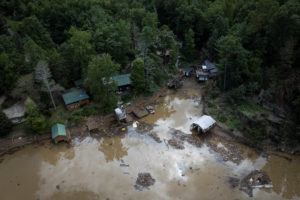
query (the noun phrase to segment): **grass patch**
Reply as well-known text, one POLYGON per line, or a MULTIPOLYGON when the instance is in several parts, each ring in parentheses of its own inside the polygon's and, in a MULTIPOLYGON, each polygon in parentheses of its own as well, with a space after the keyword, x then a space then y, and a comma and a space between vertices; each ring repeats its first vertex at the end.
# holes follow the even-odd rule
POLYGON ((51 114, 50 121, 52 124, 56 123, 60 123, 64 124, 65 120, 67 120, 68 116, 68 115, 65 108, 62 106, 58 106, 56 110, 54 110, 51 114))
POLYGON ((259 105, 253 102, 246 102, 241 104, 237 107, 239 111, 240 111, 246 116, 251 119, 256 115, 259 114, 267 114, 267 111, 264 109, 259 105))

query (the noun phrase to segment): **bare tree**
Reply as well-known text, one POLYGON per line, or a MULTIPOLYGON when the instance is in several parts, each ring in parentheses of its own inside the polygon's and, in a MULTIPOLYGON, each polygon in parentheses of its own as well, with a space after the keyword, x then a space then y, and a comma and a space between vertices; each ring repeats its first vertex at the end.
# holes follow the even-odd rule
POLYGON ((55 82, 52 78, 51 72, 50 71, 48 67, 48 63, 44 60, 40 60, 37 64, 35 71, 35 77, 36 81, 42 84, 42 89, 48 91, 51 98, 51 100, 55 110, 56 110, 56 107, 55 102, 53 98, 52 92, 55 88, 56 89, 58 90, 62 88, 60 86, 55 84, 55 82))

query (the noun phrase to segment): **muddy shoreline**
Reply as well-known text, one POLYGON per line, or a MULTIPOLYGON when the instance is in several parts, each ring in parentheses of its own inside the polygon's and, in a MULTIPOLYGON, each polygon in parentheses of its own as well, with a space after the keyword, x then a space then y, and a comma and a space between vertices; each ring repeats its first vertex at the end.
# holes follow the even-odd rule
MULTIPOLYGON (((118 123, 113 113, 103 116, 94 116, 100 118, 103 125, 102 129, 95 132, 91 132, 87 130, 87 124, 83 123, 79 125, 67 127, 71 134, 71 139, 78 138, 83 138, 89 136, 96 138, 107 137, 112 137, 118 135, 126 134, 126 131, 122 131, 122 129, 132 124, 133 121, 139 121, 139 119, 132 114, 132 110, 137 107, 144 107, 148 105, 153 105, 158 104, 157 98, 165 96, 168 90, 164 87, 154 95, 148 98, 142 96, 132 102, 132 104, 126 108, 127 114, 131 120, 126 123, 118 123)), ((226 127, 217 122, 216 127, 210 131, 211 134, 222 138, 228 141, 234 141, 246 145, 255 149, 259 152, 272 151, 284 152, 293 155, 300 155, 300 151, 284 145, 278 146, 277 144, 269 143, 258 144, 241 135, 231 131, 226 127)), ((45 133, 45 134, 12 139, 10 138, 0 138, 0 163, 5 154, 11 154, 21 149, 26 146, 32 144, 42 145, 44 142, 51 141, 51 133, 45 133)), ((202 143, 200 137, 192 137, 181 134, 181 141, 187 140, 196 146, 198 146, 202 143)), ((189 95, 180 91, 174 90, 170 93, 183 95, 186 99, 192 99, 195 101, 200 101, 197 97, 189 95)), ((183 148, 181 143, 174 139, 168 141, 170 146, 181 149, 183 148)), ((207 105, 204 98, 202 99, 203 109, 203 113, 207 115, 206 108, 207 105)), ((149 136, 158 142, 162 141, 153 133, 149 136)), ((148 128, 153 125, 142 123, 141 124, 144 128, 148 126, 148 128)), ((202 93, 201 88, 199 93, 202 93)), ((178 131, 177 136, 178 138, 178 131)))

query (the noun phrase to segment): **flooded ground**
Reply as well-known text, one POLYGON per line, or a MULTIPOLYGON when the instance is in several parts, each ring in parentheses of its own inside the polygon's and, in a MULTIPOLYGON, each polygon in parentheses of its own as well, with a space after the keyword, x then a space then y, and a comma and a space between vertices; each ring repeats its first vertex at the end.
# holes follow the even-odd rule
POLYGON ((147 199, 266 199, 300 199, 300 158, 274 152, 258 153, 253 149, 234 142, 230 142, 214 135, 212 131, 205 137, 201 137, 201 144, 195 145, 189 142, 181 140, 175 137, 175 133, 194 135, 189 129, 190 122, 202 115, 201 98, 198 85, 194 84, 192 80, 186 80, 183 88, 176 91, 169 90, 154 107, 156 113, 141 120, 142 123, 153 124, 153 128, 148 131, 128 126, 126 135, 97 139, 89 137, 82 139, 74 139, 72 148, 67 148, 66 144, 53 145, 49 142, 41 146, 28 146, 22 150, 5 157, 0 166, 0 194, 2 200, 19 199, 147 199), (255 169, 260 169, 266 172, 272 181, 274 188, 270 189, 255 189, 252 198, 237 188, 233 188, 229 183, 229 177, 242 178, 255 169), (136 187, 137 177, 142 173, 148 173, 152 176, 151 183, 148 187, 136 187), (242 159, 237 162, 233 159, 226 160, 217 149, 222 149, 222 152, 230 151, 233 147, 239 152, 242 159), (179 140, 184 148, 178 149, 168 143, 170 139, 179 140), (160 143, 149 136, 154 133, 161 139, 160 143))

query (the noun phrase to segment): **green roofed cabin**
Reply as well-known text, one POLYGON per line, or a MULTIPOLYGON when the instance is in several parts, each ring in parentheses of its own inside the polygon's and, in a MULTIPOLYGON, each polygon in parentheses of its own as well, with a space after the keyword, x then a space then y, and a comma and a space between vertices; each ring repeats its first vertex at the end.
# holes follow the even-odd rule
POLYGON ((52 140, 56 143, 60 142, 61 141, 67 141, 68 139, 66 131, 65 125, 57 123, 53 125, 51 129, 52 136, 52 140))
POLYGON ((73 109, 82 106, 80 105, 88 104, 89 102, 89 97, 85 91, 84 89, 72 88, 70 91, 63 94, 62 97, 66 106, 68 110, 72 110, 73 109))
POLYGON ((116 75, 112 77, 115 82, 116 82, 118 87, 118 91, 123 91, 128 90, 132 87, 131 86, 132 83, 130 78, 131 74, 130 73, 128 74, 116 75))

